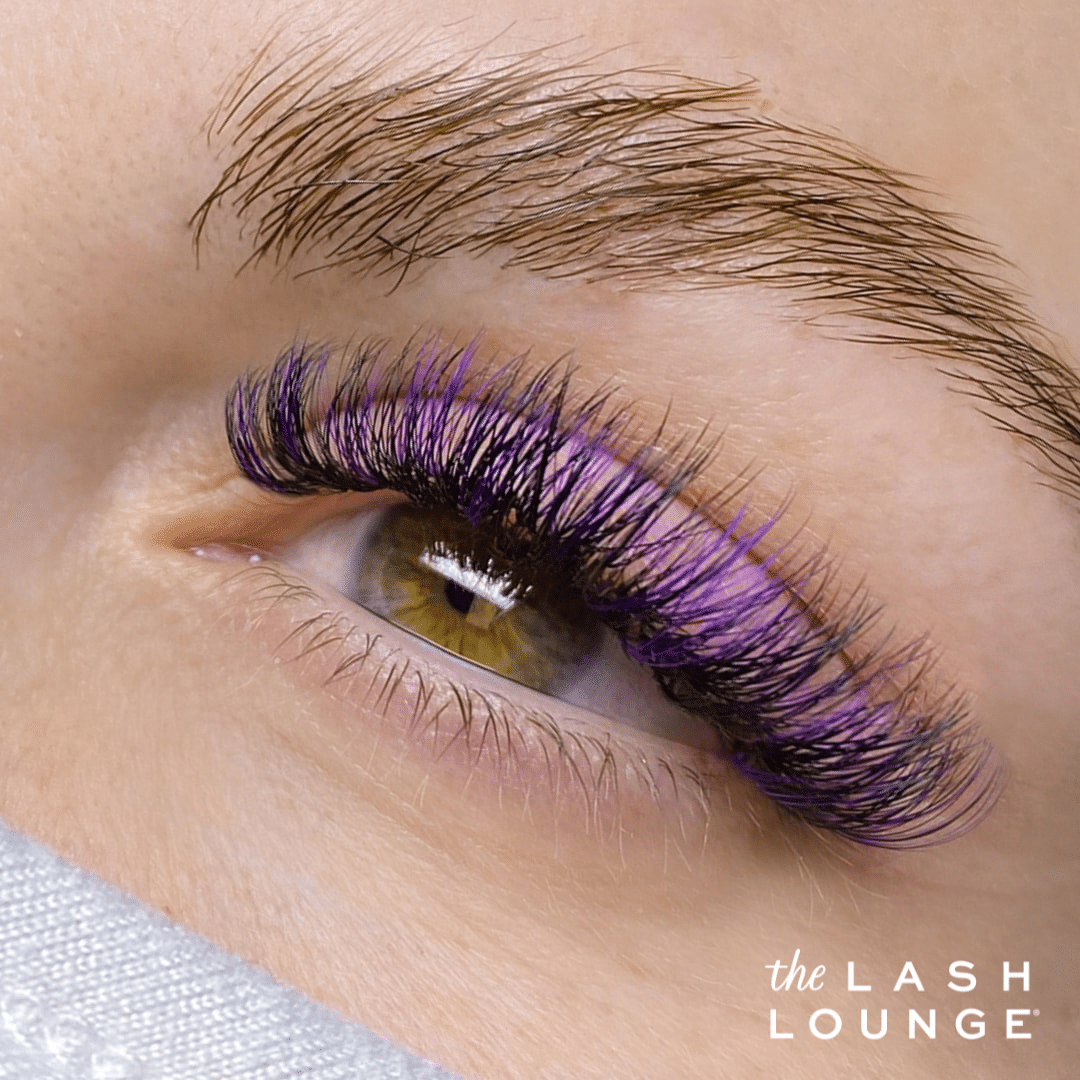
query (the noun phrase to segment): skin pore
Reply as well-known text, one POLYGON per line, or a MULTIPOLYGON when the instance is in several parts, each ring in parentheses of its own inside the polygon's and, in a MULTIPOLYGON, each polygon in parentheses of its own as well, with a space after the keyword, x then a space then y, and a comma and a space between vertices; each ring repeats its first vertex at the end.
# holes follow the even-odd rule
POLYGON ((607 73, 653 66, 731 85, 755 78, 754 109, 783 123, 836 135, 941 193, 921 200, 1002 249, 1013 265, 995 268, 1055 336, 1049 348, 1075 368, 1080 331, 1075 52, 1080 26, 1070 3, 1004 4, 702 3, 627 6, 518 3, 421 5, 123 4, 82 13, 60 3, 5 9, 4 82, 0 356, 5 457, 0 585, 0 817, 317 999, 467 1076, 1065 1077, 1080 979, 1072 967, 1080 845, 1075 793, 1080 695, 1073 650, 1080 627, 1076 505, 1028 439, 1001 431, 921 352, 856 340, 858 328, 766 285, 681 289, 551 278, 504 256, 456 249, 397 280, 337 268, 299 276, 266 260, 237 273, 253 245, 223 205, 208 218, 196 262, 189 222, 237 151, 231 132, 208 138, 204 122, 262 50, 266 71, 317 43, 349 45, 352 76, 384 57, 379 88, 473 55, 478 71, 543 49, 607 73), (775 536, 829 549, 839 597, 864 587, 899 643, 925 637, 937 657, 927 692, 958 688, 1008 766, 1008 785, 992 816, 966 837, 928 851, 874 852, 801 827, 724 766, 701 786, 702 757, 455 663, 350 604, 294 553, 309 530, 368 506, 357 496, 282 498, 240 479, 225 440, 222 405, 231 382, 298 340, 406 342, 420 332, 463 343, 481 333, 485 358, 574 356, 580 393, 613 384, 649 426, 665 416, 671 432, 723 431, 723 444, 698 483, 703 497, 750 478, 743 498, 767 516, 786 506, 775 536), (437 689, 450 680, 553 715, 578 756, 553 769, 541 735, 501 746, 410 723, 409 687, 391 674, 404 657, 437 689), (794 953, 827 968, 824 990, 773 992, 767 967, 794 953), (835 1009, 845 1026, 832 1042, 811 1037, 806 1018, 818 1008, 835 1009), (241 543, 281 556, 248 568, 232 547, 199 559, 190 547, 241 543), (859 1035, 859 1010, 889 1008, 889 1035, 876 1043, 859 1035), (1031 992, 1001 991, 1001 962, 1031 963, 1031 992), (908 1038, 908 1008, 937 1011, 937 1039, 908 1038), (952 1022, 968 1006, 986 1013, 986 1037, 965 1041, 952 1022), (979 987, 969 994, 948 990, 950 962, 972 961, 979 987), (1026 1008, 1031 1041, 1005 1039, 1005 1009, 1026 1008), (372 634, 379 648, 345 678, 329 677, 372 634), (892 988, 909 960, 926 988, 892 988), (773 1008, 793 1040, 768 1038, 773 1008), (847 962, 873 990, 848 992, 847 962), (621 784, 596 783, 614 760, 621 784))

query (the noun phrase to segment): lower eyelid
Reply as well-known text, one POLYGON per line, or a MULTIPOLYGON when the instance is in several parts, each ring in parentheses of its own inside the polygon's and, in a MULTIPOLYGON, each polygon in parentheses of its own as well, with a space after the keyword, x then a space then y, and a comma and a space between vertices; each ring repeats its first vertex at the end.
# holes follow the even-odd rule
POLYGON ((700 851, 720 825, 727 840, 744 831, 758 839, 764 818, 777 818, 765 828, 801 826, 762 797, 723 757, 628 729, 613 734, 611 722, 569 704, 552 714, 552 699, 463 663, 341 598, 324 594, 272 560, 251 555, 251 549, 217 547, 201 561, 216 582, 206 598, 221 607, 221 619, 241 623, 264 646, 275 665, 285 665, 304 689, 320 693, 308 752, 331 770, 357 770, 362 782, 390 783, 409 798, 436 786, 481 807, 490 804, 503 819, 517 814, 539 829, 617 840, 620 847, 637 839, 655 850, 656 840, 675 841, 683 853, 700 851))

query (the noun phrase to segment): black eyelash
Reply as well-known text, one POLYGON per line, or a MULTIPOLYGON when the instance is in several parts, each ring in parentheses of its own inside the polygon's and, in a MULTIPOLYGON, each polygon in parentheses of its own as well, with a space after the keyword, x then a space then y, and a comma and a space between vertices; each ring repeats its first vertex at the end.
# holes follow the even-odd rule
POLYGON ((1002 769, 955 694, 928 701, 922 692, 926 663, 918 645, 893 649, 860 646, 875 613, 857 599, 829 620, 811 617, 830 583, 823 559, 808 559, 785 584, 774 571, 780 555, 760 553, 776 519, 751 528, 748 513, 728 499, 693 508, 680 499, 712 455, 701 439, 660 452, 660 432, 633 447, 642 429, 628 410, 615 408, 604 393, 573 400, 569 372, 553 366, 528 379, 518 361, 489 374, 476 370, 474 345, 463 350, 407 349, 388 362, 378 347, 360 347, 326 396, 327 353, 300 348, 288 351, 266 374, 249 374, 236 383, 227 402, 227 431, 233 453, 243 473, 263 488, 286 494, 392 489, 418 505, 463 515, 523 576, 539 568, 558 574, 621 639, 629 656, 649 667, 669 697, 714 725, 735 763, 763 792, 810 823, 860 842, 885 847, 920 846, 953 838, 982 819, 1001 789, 1002 769))

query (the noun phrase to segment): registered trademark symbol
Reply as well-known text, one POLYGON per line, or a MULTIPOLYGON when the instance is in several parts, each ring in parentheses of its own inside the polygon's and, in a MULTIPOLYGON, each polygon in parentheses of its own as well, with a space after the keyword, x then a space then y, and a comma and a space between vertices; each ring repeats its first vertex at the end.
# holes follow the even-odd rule
POLYGON ((1034 1009, 1033 1011, 1033 1015, 1037 1017, 1038 1015, 1039 1017, 1040 1013, 1039 1009, 1034 1009))

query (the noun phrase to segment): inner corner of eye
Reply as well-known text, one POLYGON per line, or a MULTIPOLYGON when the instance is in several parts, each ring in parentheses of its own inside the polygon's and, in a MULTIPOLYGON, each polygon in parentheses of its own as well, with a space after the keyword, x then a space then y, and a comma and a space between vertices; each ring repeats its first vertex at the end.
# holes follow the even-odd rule
POLYGON ((458 659, 608 720, 698 748, 717 749, 717 734, 707 722, 679 707, 663 693, 649 669, 628 658, 617 635, 592 612, 566 572, 515 550, 513 532, 509 541, 493 536, 495 530, 475 529, 455 511, 420 508, 398 497, 372 501, 355 513, 326 519, 274 553, 287 565, 332 588, 356 604, 458 659))

